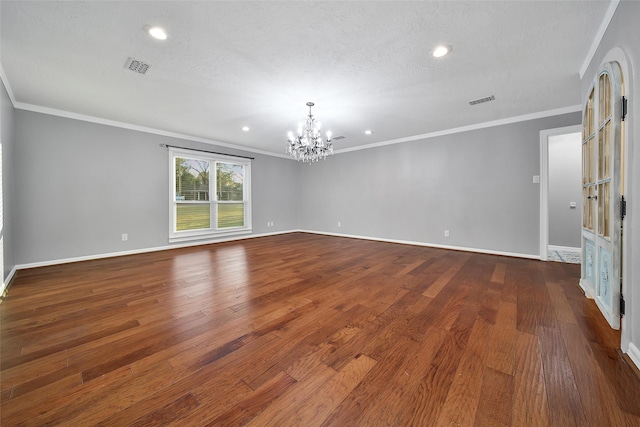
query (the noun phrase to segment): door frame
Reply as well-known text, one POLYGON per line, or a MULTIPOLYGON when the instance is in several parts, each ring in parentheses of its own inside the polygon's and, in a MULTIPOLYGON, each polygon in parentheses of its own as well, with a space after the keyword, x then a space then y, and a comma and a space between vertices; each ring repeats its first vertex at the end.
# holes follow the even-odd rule
POLYGON ((549 189, 549 138, 555 136, 582 132, 582 125, 574 125, 557 128, 541 130, 540 133, 540 222, 540 236, 539 240, 540 244, 539 252, 541 261, 548 261, 549 226, 549 209, 548 205, 549 189))

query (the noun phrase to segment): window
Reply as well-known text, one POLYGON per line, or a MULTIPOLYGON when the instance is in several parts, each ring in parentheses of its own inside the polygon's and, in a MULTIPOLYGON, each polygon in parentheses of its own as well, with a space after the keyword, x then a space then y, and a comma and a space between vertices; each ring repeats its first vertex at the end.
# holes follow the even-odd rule
POLYGON ((224 235, 247 233, 251 231, 250 184, 250 170, 251 162, 242 158, 228 157, 188 150, 171 148, 169 152, 171 176, 170 205, 170 241, 180 241, 224 235))

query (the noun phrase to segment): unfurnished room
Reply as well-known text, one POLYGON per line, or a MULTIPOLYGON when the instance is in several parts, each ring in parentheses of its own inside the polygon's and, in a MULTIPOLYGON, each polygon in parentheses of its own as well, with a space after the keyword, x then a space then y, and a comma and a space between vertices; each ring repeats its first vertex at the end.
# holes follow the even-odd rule
POLYGON ((0 273, 0 425, 13 426, 640 426, 640 2, 632 0, 558 1, 0 1, 0 273))

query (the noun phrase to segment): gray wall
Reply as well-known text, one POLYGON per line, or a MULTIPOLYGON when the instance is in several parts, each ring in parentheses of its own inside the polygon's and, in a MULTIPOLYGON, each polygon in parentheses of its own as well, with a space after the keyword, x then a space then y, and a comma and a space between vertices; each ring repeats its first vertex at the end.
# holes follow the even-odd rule
POLYGON ((248 153, 216 146, 21 110, 16 110, 15 181, 20 183, 20 189, 15 198, 15 229, 20 238, 15 245, 15 263, 23 264, 167 246, 169 229, 169 173, 167 149, 159 147, 160 143, 256 157, 252 165, 252 205, 254 234, 298 228, 298 185, 296 180, 297 164, 286 159, 248 153), (121 241, 122 233, 128 233, 128 241, 121 241), (275 226, 266 228, 267 221, 274 221, 275 226))
POLYGON ((16 259, 14 253, 15 248, 13 226, 15 193, 14 168, 15 111, 5 88, 4 83, 0 82, 0 105, 1 109, 0 116, 0 133, 2 149, 2 191, 3 203, 2 216, 3 226, 1 231, 3 242, 3 260, 4 272, 2 284, 11 272, 16 264, 16 259))
POLYGON ((328 160, 301 170, 300 178, 303 191, 301 197, 301 227, 306 230, 464 247, 539 256, 539 184, 533 184, 532 176, 540 174, 540 130, 580 124, 580 112, 560 116, 550 117, 366 150, 339 154, 328 160), (450 230, 450 237, 444 237, 444 230, 450 230))
POLYGON ((581 133, 558 135, 549 137, 548 154, 548 179, 549 245, 581 248, 581 228, 582 200, 581 180, 582 172, 581 133), (570 208, 571 201, 576 203, 576 208, 570 208))
MULTIPOLYGON (((635 347, 637 352, 640 347, 640 261, 640 187, 640 149, 637 145, 640 141, 640 81, 637 74, 640 70, 640 26, 638 22, 640 15, 640 2, 632 1, 621 1, 590 64, 581 81, 582 98, 586 99, 589 88, 598 71, 600 65, 609 51, 616 47, 622 49, 628 62, 629 74, 625 76, 625 84, 627 93, 629 117, 625 122, 627 139, 630 143, 628 147, 629 155, 625 160, 631 177, 627 182, 626 194, 628 199, 627 214, 624 227, 627 232, 626 255, 626 267, 629 274, 626 284, 627 291, 625 297, 627 304, 626 330, 623 329, 623 350, 629 342, 635 347)), ((635 362, 640 363, 640 358, 635 362)))

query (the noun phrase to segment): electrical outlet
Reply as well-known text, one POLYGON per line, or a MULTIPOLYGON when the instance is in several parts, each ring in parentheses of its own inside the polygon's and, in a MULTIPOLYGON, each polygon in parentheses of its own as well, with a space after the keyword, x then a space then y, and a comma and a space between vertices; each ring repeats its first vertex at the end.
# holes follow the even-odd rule
POLYGON ((122 236, 122 241, 127 241, 128 239, 128 235, 127 233, 123 233, 122 236))
POLYGON ((341 227, 341 221, 338 221, 337 224, 338 227, 341 227))
POLYGON ((540 183, 540 177, 539 175, 535 175, 534 177, 533 175, 533 183, 536 184, 540 183))
POLYGON ((450 231, 448 230, 444 230, 444 237, 449 237, 450 235, 450 231))

